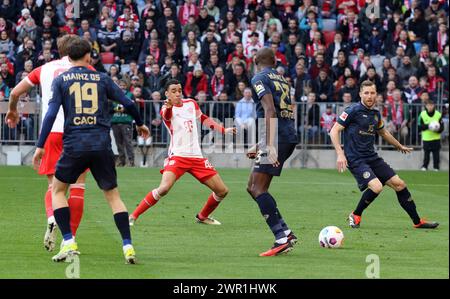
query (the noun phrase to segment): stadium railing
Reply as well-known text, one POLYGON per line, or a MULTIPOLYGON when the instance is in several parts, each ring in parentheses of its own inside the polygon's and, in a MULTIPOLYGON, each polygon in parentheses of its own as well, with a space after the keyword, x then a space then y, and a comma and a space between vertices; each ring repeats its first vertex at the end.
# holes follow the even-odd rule
MULTIPOLYGON (((317 102, 313 104, 305 102, 295 102, 294 111, 295 124, 299 138, 298 148, 305 149, 333 149, 328 134, 327 120, 321 119, 328 106, 335 121, 346 107, 353 103, 331 102, 317 102)), ((19 103, 19 111, 22 119, 16 129, 9 129, 4 121, 8 102, 0 102, 0 115, 1 119, 0 130, 0 144, 7 145, 34 145, 37 139, 41 120, 39 102, 32 101, 19 103)), ((404 126, 394 123, 391 107, 385 104, 378 108, 382 113, 385 126, 399 141, 408 146, 418 149, 422 148, 422 141, 417 122, 424 105, 420 104, 405 104, 402 109, 403 113, 402 117, 404 121, 404 126)), ((166 147, 170 139, 168 131, 161 119, 159 111, 162 106, 163 101, 144 101, 136 104, 145 123, 152 130, 152 146, 166 147)), ((201 111, 227 127, 236 126, 235 115, 236 102, 220 102, 208 101, 199 104, 201 111)), ((235 144, 253 145, 256 134, 256 128, 254 124, 255 133, 246 130, 242 131, 243 137, 227 139, 235 144)), ((202 127, 200 137, 203 145, 214 143, 214 133, 208 128, 202 127)), ((443 150, 448 150, 449 122, 448 113, 445 113, 444 122, 444 131, 442 135, 443 150)), ((377 136, 377 149, 387 149, 393 148, 377 136)), ((436 108, 442 112, 448 108, 445 104, 439 103, 436 108)), ((133 139, 136 141, 136 134, 133 139)))

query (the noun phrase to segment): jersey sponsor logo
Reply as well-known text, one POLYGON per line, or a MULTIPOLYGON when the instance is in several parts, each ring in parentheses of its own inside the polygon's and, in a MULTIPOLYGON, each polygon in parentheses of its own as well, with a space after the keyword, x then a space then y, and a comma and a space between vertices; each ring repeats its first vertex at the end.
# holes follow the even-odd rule
POLYGON ((81 125, 95 125, 97 122, 96 116, 85 116, 77 117, 79 116, 75 117, 74 116, 73 121, 74 125, 78 126, 81 125))
POLYGON ((363 177, 364 179, 368 179, 370 176, 371 175, 370 172, 367 171, 363 173, 363 177))
POLYGON ((265 91, 264 85, 263 85, 262 81, 257 81, 254 85, 255 92, 256 92, 258 96, 265 91))
POLYGON ((347 119, 348 115, 346 112, 342 112, 340 116, 338 117, 343 121, 345 121, 347 119))

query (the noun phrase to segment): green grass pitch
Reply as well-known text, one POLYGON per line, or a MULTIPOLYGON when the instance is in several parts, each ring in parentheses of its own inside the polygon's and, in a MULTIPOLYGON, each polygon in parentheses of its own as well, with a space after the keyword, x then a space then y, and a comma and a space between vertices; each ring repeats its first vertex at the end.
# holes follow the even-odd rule
MULTIPOLYGON (((77 239, 80 251, 80 278, 366 278, 367 255, 378 254, 380 263, 380 278, 449 278, 449 203, 448 172, 435 173, 431 172, 403 171, 398 173, 408 184, 421 216, 442 223, 435 231, 413 229, 407 214, 402 210, 393 191, 387 188, 366 211, 360 230, 347 227, 346 217, 359 200, 360 194, 350 173, 340 174, 333 170, 286 169, 280 178, 274 179, 270 191, 277 200, 278 206, 286 221, 299 237, 300 241, 292 252, 284 256, 264 258, 257 255, 272 245, 273 237, 260 214, 257 206, 245 191, 249 169, 220 169, 219 172, 230 189, 229 195, 213 215, 224 225, 213 227, 194 223, 194 216, 201 208, 210 192, 188 174, 182 177, 169 194, 139 219, 131 231, 139 265, 124 265, 120 236, 114 224, 110 209, 92 178, 88 176, 84 217, 78 232, 77 239), (345 244, 341 249, 324 249, 319 247, 317 238, 321 228, 333 224, 344 230, 345 244)), ((0 278, 65 278, 67 263, 56 264, 51 261, 52 254, 45 251, 42 242, 46 222, 43 199, 46 188, 46 178, 37 176, 30 167, 0 167, 0 213, 1 241, 0 278)), ((161 177, 157 169, 121 168, 118 173, 120 192, 129 210, 133 210, 146 193, 158 185, 161 177)))

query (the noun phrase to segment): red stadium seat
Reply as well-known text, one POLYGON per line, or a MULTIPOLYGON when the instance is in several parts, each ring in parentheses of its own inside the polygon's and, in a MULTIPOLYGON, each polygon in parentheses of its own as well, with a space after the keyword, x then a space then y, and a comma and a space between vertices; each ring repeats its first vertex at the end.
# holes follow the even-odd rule
POLYGON ((115 60, 113 52, 103 52, 101 53, 100 54, 102 63, 105 64, 113 64, 115 60))
POLYGON ((322 33, 324 38, 326 47, 327 47, 332 43, 334 42, 334 37, 336 32, 334 31, 323 31, 322 33))

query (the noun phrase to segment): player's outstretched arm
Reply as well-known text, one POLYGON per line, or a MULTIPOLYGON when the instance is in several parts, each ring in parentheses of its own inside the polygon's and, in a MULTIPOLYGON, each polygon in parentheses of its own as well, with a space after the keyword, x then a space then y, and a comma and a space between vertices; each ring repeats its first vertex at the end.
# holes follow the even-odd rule
POLYGON ((391 133, 384 128, 378 130, 378 134, 387 142, 395 147, 396 149, 404 154, 405 154, 409 153, 413 151, 413 148, 407 147, 403 145, 391 135, 391 133))
POLYGON ((23 79, 19 84, 14 87, 10 94, 9 101, 9 105, 7 113, 5 118, 5 122, 7 123, 9 128, 15 128, 19 121, 19 115, 17 110, 17 106, 19 99, 22 94, 24 94, 29 91, 32 87, 32 85, 26 80, 28 79, 23 79))
POLYGON ((329 134, 337 155, 337 168, 339 172, 344 172, 348 166, 348 164, 344 151, 341 146, 340 136, 342 131, 346 128, 340 124, 336 122, 332 128, 329 134))

